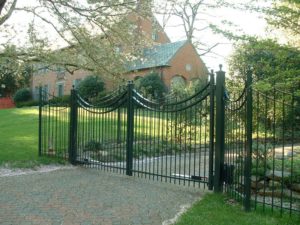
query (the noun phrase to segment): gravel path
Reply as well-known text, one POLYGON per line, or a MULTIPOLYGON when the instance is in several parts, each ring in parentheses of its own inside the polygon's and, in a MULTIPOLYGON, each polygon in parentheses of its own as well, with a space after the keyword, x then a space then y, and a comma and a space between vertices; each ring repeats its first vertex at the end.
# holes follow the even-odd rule
POLYGON ((62 169, 50 172, 38 173, 33 173, 25 175, 0 177, 0 224, 73 224, 80 224, 84 225, 93 224, 122 224, 126 225, 133 224, 141 225, 146 224, 168 224, 184 208, 191 205, 195 201, 201 198, 204 194, 203 190, 196 188, 180 186, 136 177, 129 177, 124 175, 91 169, 77 167, 73 169, 62 169))

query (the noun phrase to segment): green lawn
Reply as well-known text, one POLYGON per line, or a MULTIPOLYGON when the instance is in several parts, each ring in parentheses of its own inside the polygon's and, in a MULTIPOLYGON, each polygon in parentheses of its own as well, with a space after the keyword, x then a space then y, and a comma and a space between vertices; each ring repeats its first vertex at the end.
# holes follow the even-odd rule
POLYGON ((54 162, 54 160, 42 157, 40 159, 38 156, 38 108, 24 108, 20 109, 16 108, 17 109, 6 109, 0 110, 0 165, 9 164, 10 167, 33 167, 42 163, 46 164, 54 162))
MULTIPOLYGON (((4 164, 9 164, 10 167, 33 167, 41 164, 58 163, 57 159, 41 158, 38 157, 38 108, 23 108, 21 109, 14 109, 0 110, 0 166, 4 164)), ((281 217, 276 214, 264 213, 258 210, 259 211, 248 213, 244 212, 241 205, 230 201, 222 195, 209 194, 204 197, 204 199, 198 202, 180 218, 177 225, 232 225, 289 225, 300 224, 300 216, 296 214, 296 218, 285 215, 281 217)))
POLYGON ((242 206, 238 203, 231 199, 223 195, 211 194, 207 194, 202 200, 194 204, 194 206, 185 213, 179 220, 175 225, 300 225, 300 214, 295 214, 292 218, 288 215, 281 215, 275 211, 274 213, 261 211, 258 209, 257 211, 248 213, 244 211, 242 206))

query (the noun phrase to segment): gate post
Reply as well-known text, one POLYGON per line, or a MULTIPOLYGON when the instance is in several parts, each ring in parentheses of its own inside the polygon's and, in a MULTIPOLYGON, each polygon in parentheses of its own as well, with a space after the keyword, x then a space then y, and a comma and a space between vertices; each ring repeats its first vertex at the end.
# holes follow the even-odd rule
POLYGON ((70 121, 69 148, 69 162, 72 164, 76 164, 77 152, 77 117, 78 113, 77 111, 78 109, 76 95, 76 91, 73 86, 73 89, 71 90, 70 107, 70 121))
POLYGON ((213 165, 214 159, 213 161, 214 153, 214 129, 215 125, 214 123, 215 115, 214 117, 215 111, 214 112, 215 106, 215 99, 214 101, 215 95, 215 83, 214 72, 215 71, 211 70, 210 77, 210 132, 209 136, 210 140, 209 145, 209 179, 208 188, 209 190, 213 190, 213 165))
POLYGON ((43 101, 42 88, 40 85, 39 90, 39 123, 38 127, 39 125, 38 144, 38 156, 41 156, 42 154, 42 111, 43 101))
POLYGON ((131 176, 132 176, 133 158, 133 148, 134 128, 134 111, 133 92, 133 88, 134 86, 133 81, 129 81, 127 86, 128 90, 127 110, 127 133, 126 152, 126 175, 131 176))
POLYGON ((246 211, 250 211, 251 207, 251 178, 252 156, 252 118, 253 103, 252 88, 252 72, 250 69, 247 71, 246 90, 246 142, 246 149, 245 168, 244 175, 245 181, 244 179, 245 187, 245 199, 244 206, 246 211))
POLYGON ((225 132, 225 100, 224 96, 225 90, 225 73, 222 69, 222 65, 220 65, 220 69, 217 73, 216 71, 217 76, 216 83, 216 135, 215 158, 215 164, 214 187, 214 192, 222 192, 223 190, 223 178, 222 173, 223 175, 224 160, 225 132))

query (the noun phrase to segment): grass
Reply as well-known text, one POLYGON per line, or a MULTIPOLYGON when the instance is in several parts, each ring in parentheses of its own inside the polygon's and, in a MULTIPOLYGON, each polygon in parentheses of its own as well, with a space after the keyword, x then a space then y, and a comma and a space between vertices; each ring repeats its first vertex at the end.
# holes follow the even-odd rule
MULTIPOLYGON (((14 109, 0 110, 0 131, 1 135, 0 142, 0 167, 7 164, 11 167, 26 168, 31 168, 43 164, 57 163, 59 159, 51 159, 44 157, 38 157, 38 112, 37 108, 23 108, 21 109, 14 109)), ((204 197, 204 199, 198 202, 179 219, 177 225, 190 225, 194 224, 209 225, 246 225, 250 224, 263 225, 287 225, 300 224, 300 218, 298 214, 295 215, 299 217, 291 217, 287 215, 280 216, 275 213, 275 214, 266 213, 259 210, 255 212, 247 213, 243 211, 242 206, 236 203, 232 204, 230 200, 222 195, 209 194, 204 197)))
POLYGON ((48 164, 52 163, 57 162, 57 159, 53 159, 44 157, 38 157, 38 108, 24 108, 20 109, 16 108, 17 109, 6 109, 0 110, 0 135, 1 133, 0 142, 0 166, 5 166, 23 168, 31 168, 37 166, 41 164, 48 164))
POLYGON ((215 194, 208 194, 201 200, 196 203, 184 214, 180 217, 176 225, 255 225, 296 225, 300 224, 300 217, 298 213, 292 216, 288 214, 283 214, 282 216, 276 212, 264 212, 259 209, 254 212, 245 212, 240 204, 229 198, 223 195, 215 194))

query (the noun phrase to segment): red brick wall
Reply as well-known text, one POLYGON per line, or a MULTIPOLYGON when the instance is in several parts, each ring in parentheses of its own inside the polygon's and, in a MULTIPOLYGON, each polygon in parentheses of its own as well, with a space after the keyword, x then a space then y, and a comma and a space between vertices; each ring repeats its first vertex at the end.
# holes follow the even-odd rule
POLYGON ((162 79, 167 86, 170 87, 172 78, 177 75, 184 77, 186 81, 190 82, 193 78, 202 77, 208 78, 208 71, 205 65, 198 55, 195 49, 190 43, 186 43, 177 53, 170 62, 170 67, 156 68, 143 70, 135 72, 130 73, 126 76, 128 80, 132 80, 138 76, 143 76, 153 71, 154 71, 160 74, 162 73, 162 79), (186 67, 187 63, 191 65, 191 71, 186 71, 186 67))
MULTIPOLYGON (((49 93, 55 96, 57 96, 58 92, 57 88, 57 84, 60 83, 64 84, 64 95, 70 95, 71 90, 73 85, 73 81, 77 79, 81 79, 81 80, 90 75, 92 74, 83 70, 79 70, 74 72, 74 74, 65 73, 65 79, 57 79, 57 73, 54 71, 49 71, 45 73, 42 73, 34 75, 32 81, 32 89, 33 93, 36 87, 47 85, 48 85, 49 89, 48 90, 49 93)), ((102 77, 105 83, 105 87, 108 91, 113 89, 117 87, 121 82, 120 80, 104 78, 102 77)))
MULTIPOLYGON (((162 75, 162 79, 167 86, 170 87, 172 78, 177 75, 184 77, 186 81, 190 82, 193 78, 200 77, 207 77, 208 73, 207 69, 194 48, 190 43, 186 43, 177 53, 174 58, 170 62, 170 67, 148 69, 130 73, 126 75, 124 79, 133 80, 137 76, 143 76, 153 71, 157 72, 162 75), (191 70, 189 71, 186 70, 186 65, 191 64, 191 70)), ((73 75, 66 73, 65 79, 61 80, 57 80, 57 75, 55 71, 50 71, 46 73, 33 76, 33 91, 36 86, 45 85, 50 85, 49 93, 57 95, 57 88, 56 90, 57 83, 64 83, 64 94, 69 95, 73 84, 73 80, 78 79, 82 79, 91 73, 80 70, 81 71, 76 71, 73 75)), ((104 78, 106 85, 106 89, 109 91, 115 89, 122 82, 120 77, 119 81, 115 79, 115 80, 104 78)))
POLYGON ((189 43, 186 43, 177 53, 170 62, 170 67, 165 68, 163 72, 163 80, 165 84, 169 87, 170 87, 171 81, 174 76, 179 75, 185 78, 186 81, 190 81, 194 78, 201 77, 207 77, 208 75, 208 71, 205 65, 198 55, 196 51, 193 46, 189 43), (186 65, 188 64, 192 65, 191 66, 191 70, 189 71, 186 70, 186 65))
POLYGON ((139 32, 143 32, 141 33, 144 34, 147 40, 148 39, 154 41, 154 43, 161 43, 161 44, 170 42, 170 40, 167 35, 163 30, 162 28, 154 16, 152 18, 142 17, 132 14, 128 16, 128 18, 129 20, 138 26, 139 26, 139 32), (152 40, 152 34, 154 30, 154 28, 155 26, 158 35, 158 39, 156 41, 152 40), (154 26, 153 27, 153 24, 157 24, 154 26))

